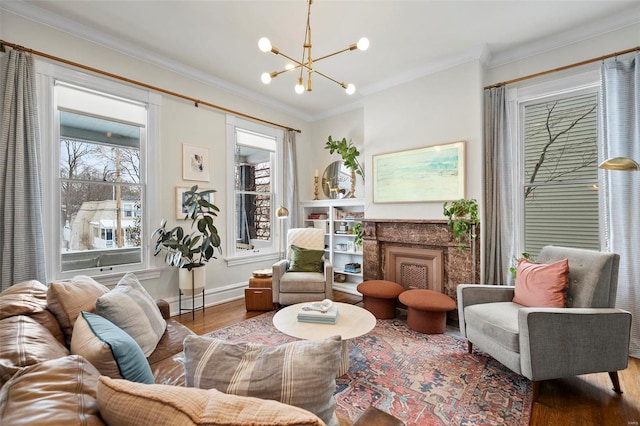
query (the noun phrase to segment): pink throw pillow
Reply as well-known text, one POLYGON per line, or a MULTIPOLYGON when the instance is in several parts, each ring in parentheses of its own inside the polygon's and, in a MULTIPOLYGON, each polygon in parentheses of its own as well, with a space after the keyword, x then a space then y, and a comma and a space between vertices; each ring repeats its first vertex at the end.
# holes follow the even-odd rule
POLYGON ((546 264, 541 264, 535 263, 523 258, 518 263, 516 276, 515 291, 513 302, 530 307, 566 307, 565 294, 567 285, 568 259, 561 260, 554 263, 546 264))

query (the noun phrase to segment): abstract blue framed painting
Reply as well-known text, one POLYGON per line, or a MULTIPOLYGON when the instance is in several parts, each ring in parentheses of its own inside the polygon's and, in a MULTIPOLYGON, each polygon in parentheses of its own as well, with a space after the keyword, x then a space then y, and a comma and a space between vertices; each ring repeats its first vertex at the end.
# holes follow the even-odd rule
POLYGON ((455 200, 465 198, 465 141, 458 141, 449 143, 402 151, 373 155, 373 202, 380 203, 428 202, 455 200))

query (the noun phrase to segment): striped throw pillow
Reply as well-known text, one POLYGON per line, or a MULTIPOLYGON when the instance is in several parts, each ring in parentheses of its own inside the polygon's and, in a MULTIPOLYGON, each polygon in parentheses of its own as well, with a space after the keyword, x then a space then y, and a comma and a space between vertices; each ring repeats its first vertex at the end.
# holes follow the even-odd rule
POLYGON ((335 378, 341 358, 341 336, 335 336, 322 340, 306 340, 289 343, 274 347, 262 344, 246 343, 230 343, 217 339, 200 336, 186 336, 184 343, 186 385, 204 389, 214 388, 229 394, 274 400, 308 410, 318 416, 328 425, 334 425, 338 423, 335 413, 335 399, 333 395, 336 390, 335 378))
POLYGON ((146 358, 154 351, 166 328, 166 323, 156 303, 140 283, 134 274, 128 272, 119 282, 116 287, 106 294, 98 298, 96 302, 96 313, 107 319, 130 335, 138 343, 146 358))
POLYGON ((128 426, 149 425, 159 426, 192 425, 228 426, 233 425, 275 426, 320 426, 325 425, 318 417, 307 411, 276 402, 225 394, 215 389, 207 390, 157 384, 146 385, 103 376, 99 378, 97 397, 101 416, 108 425, 128 426))

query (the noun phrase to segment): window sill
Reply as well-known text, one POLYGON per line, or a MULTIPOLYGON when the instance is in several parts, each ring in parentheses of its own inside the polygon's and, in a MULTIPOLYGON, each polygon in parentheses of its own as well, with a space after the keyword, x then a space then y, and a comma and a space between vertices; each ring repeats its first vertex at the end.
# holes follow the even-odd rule
POLYGON ((224 258, 228 266, 234 266, 255 263, 266 261, 277 261, 279 257, 278 253, 272 252, 266 253, 255 253, 249 254, 242 256, 236 256, 228 257, 224 258))

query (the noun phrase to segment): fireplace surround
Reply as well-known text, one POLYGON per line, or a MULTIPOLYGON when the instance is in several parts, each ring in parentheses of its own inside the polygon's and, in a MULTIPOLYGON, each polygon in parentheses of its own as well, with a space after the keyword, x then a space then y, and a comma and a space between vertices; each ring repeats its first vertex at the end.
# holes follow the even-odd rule
MULTIPOLYGON (((472 244, 467 240, 465 248, 461 249, 455 240, 446 220, 377 219, 364 219, 363 224, 363 280, 385 280, 397 282, 407 288, 424 288, 440 292, 456 299, 457 285, 465 283, 477 283, 480 275, 480 252, 479 229, 475 229, 478 236, 472 244)), ((456 313, 452 312, 451 317, 457 317, 456 313)))

